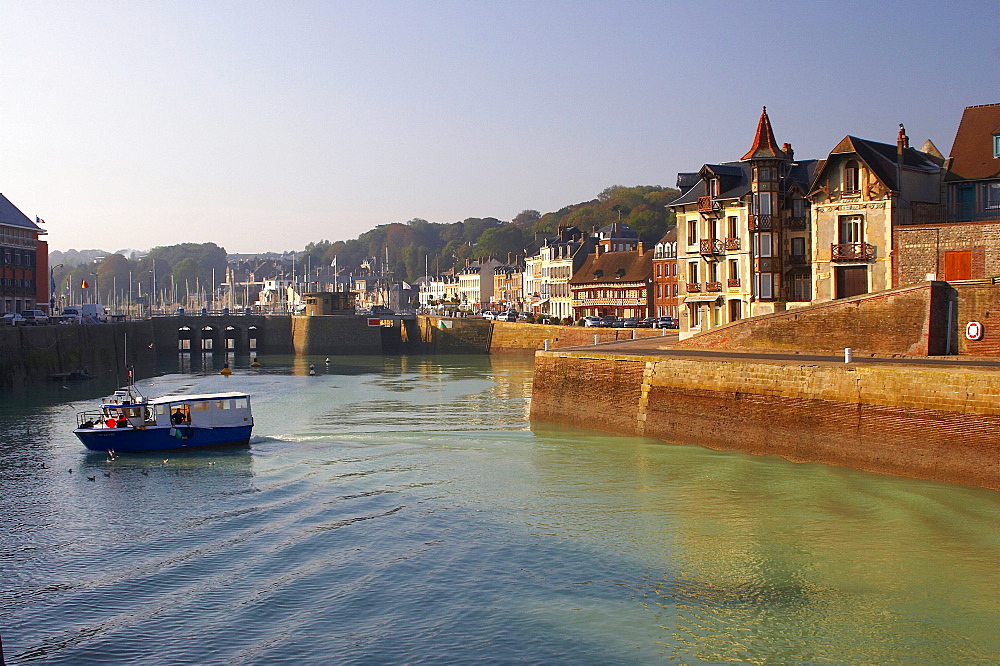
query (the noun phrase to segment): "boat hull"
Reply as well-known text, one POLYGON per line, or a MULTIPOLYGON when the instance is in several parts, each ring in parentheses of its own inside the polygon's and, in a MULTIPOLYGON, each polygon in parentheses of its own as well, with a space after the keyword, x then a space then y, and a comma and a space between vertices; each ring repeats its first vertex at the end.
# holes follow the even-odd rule
POLYGON ((79 428, 73 431, 87 449, 95 451, 142 452, 196 448, 205 446, 248 445, 253 425, 242 425, 226 427, 203 427, 181 426, 177 427, 159 426, 143 428, 79 428))

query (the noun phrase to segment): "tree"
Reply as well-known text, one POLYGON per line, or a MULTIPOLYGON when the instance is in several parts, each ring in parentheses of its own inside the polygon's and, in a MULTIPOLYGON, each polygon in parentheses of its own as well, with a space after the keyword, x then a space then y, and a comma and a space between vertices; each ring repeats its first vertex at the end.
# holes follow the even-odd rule
POLYGON ((505 262, 509 253, 517 254, 521 252, 528 242, 528 238, 521 227, 512 224, 508 224, 500 227, 488 229, 480 236, 474 250, 474 255, 479 258, 493 257, 505 262))
POLYGON ((513 218, 512 224, 525 228, 530 228, 542 217, 540 212, 536 210, 526 209, 513 218))

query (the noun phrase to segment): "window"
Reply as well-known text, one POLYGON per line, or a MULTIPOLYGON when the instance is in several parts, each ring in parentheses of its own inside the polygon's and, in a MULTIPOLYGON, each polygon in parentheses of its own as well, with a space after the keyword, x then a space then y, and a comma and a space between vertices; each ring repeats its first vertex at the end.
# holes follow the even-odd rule
POLYGON ((798 237, 791 239, 791 253, 793 257, 804 258, 806 253, 805 246, 805 238, 798 237))
POLYGON ((800 218, 805 217, 805 199, 793 199, 792 204, 792 211, 793 217, 800 218))
POLYGON ((1000 158, 1000 134, 994 134, 993 137, 993 154, 994 158, 1000 158))
POLYGON ((985 208, 993 210, 1000 209, 1000 183, 987 183, 985 186, 985 208))
POLYGON ((711 197, 715 198, 719 196, 720 191, 719 182, 718 178, 712 178, 709 182, 709 193, 711 197))
POLYGON ((862 242, 863 222, 862 216, 858 215, 842 216, 839 219, 839 240, 840 244, 850 244, 862 242))
POLYGON ((718 262, 711 262, 709 265, 709 276, 708 281, 713 282, 719 282, 718 267, 718 262))
POLYGON ((698 243, 698 223, 697 219, 693 219, 688 221, 688 244, 693 245, 698 243))
POLYGON ((688 269, 688 281, 691 283, 698 283, 698 266, 697 262, 689 262, 688 269))
POLYGON ((845 164, 844 175, 844 186, 843 188, 845 193, 856 193, 860 191, 860 171, 858 162, 854 160, 850 160, 845 164))
POLYGON ((754 248, 756 256, 764 258, 772 257, 772 235, 769 233, 764 233, 754 236, 754 248))
POLYGON ((737 238, 739 234, 738 233, 738 218, 735 216, 730 216, 727 218, 728 222, 728 238, 737 238))
POLYGON ((730 259, 728 263, 729 265, 729 271, 728 275, 729 279, 739 279, 739 261, 736 259, 730 259))
POLYGON ((768 192, 763 192, 759 193, 754 193, 754 206, 757 214, 762 216, 767 215, 771 215, 772 211, 772 193, 768 192))
POLYGON ((773 298, 773 274, 769 273, 762 273, 755 275, 755 295, 762 300, 769 300, 773 298))
POLYGON ((793 300, 798 301, 807 301, 811 300, 811 276, 807 273, 798 273, 793 276, 793 300))

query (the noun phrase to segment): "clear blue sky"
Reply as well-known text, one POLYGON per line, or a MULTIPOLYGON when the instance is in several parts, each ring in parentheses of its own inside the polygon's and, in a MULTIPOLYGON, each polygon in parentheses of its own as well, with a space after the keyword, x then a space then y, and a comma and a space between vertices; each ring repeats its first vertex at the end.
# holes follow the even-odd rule
POLYGON ((312 241, 349 239, 379 224, 422 218, 439 223, 486 215, 508 220, 524 209, 551 210, 592 198, 610 184, 674 186, 676 174, 708 162, 738 159, 749 147, 762 105, 767 105, 778 142, 792 142, 798 158, 821 158, 847 133, 893 144, 900 121, 917 147, 929 137, 947 154, 964 106, 1000 102, 1000 7, 995 0, 980 2, 484 2, 165 2, 0 1, 0 190, 29 216, 46 219, 51 249, 141 249, 183 242, 215 242, 232 252, 300 249, 312 241))

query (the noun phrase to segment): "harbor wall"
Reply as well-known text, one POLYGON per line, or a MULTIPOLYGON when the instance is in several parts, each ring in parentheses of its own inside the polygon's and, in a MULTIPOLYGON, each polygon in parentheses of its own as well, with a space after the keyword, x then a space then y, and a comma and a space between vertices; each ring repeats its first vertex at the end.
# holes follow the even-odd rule
POLYGON ((290 329, 292 349, 296 355, 340 355, 371 354, 376 355, 382 353, 382 340, 381 327, 368 327, 366 318, 354 316, 325 315, 321 316, 292 316, 290 329))
MULTIPOLYGON (((945 355, 948 340, 948 302, 954 299, 953 292, 945 282, 933 282, 909 287, 833 301, 774 314, 741 320, 682 340, 676 346, 683 348, 777 351, 799 351, 817 353, 843 353, 844 348, 852 348, 857 354, 888 355, 945 355)), ((951 341, 953 348, 955 339, 953 318, 951 341)))
POLYGON ((671 442, 700 444, 709 448, 779 456, 792 461, 837 465, 882 474, 972 485, 1000 491, 1000 371, 979 368, 894 365, 797 364, 739 359, 704 359, 550 351, 536 353, 531 409, 531 419, 628 435, 644 435, 671 442))
POLYGON ((150 374, 155 365, 156 353, 153 329, 148 321, 109 324, 27 327, 5 327, 0 330, 0 389, 19 389, 32 382, 49 380, 63 374, 82 372, 98 377, 120 377, 124 382, 126 350, 129 364, 134 365, 139 376, 150 374))

